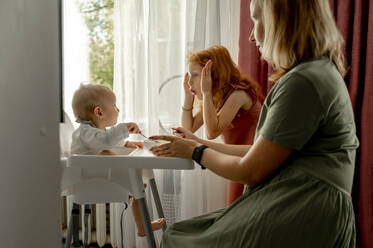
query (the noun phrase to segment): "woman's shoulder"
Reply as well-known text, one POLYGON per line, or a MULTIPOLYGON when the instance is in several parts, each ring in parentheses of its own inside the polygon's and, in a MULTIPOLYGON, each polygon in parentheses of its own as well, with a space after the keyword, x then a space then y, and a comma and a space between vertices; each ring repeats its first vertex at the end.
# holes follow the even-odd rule
POLYGON ((308 61, 300 64, 284 75, 284 81, 288 80, 294 76, 298 76, 298 82, 300 77, 304 79, 303 82, 308 81, 306 82, 311 83, 316 87, 323 87, 330 83, 344 83, 343 79, 337 69, 333 62, 327 58, 323 57, 318 59, 308 61))
POLYGON ((299 93, 310 94, 310 90, 311 91, 318 95, 321 99, 326 100, 330 98, 334 98, 338 94, 342 92, 346 93, 346 86, 344 81, 334 64, 330 60, 326 58, 322 58, 320 59, 314 60, 300 64, 284 75, 275 85, 275 91, 282 91, 284 90, 289 91, 293 90, 299 93))

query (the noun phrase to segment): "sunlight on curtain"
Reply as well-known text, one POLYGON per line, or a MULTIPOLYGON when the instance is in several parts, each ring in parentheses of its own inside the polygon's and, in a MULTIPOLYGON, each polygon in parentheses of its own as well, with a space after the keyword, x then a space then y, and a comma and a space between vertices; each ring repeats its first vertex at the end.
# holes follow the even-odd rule
MULTIPOLYGON (((144 134, 148 135, 159 134, 170 134, 170 128, 180 126, 181 106, 183 102, 183 77, 186 71, 186 58, 189 51, 204 49, 214 44, 222 44, 230 50, 233 60, 237 62, 238 46, 239 14, 239 1, 210 0, 206 1, 190 0, 146 0, 142 1, 124 0, 115 0, 115 27, 114 90, 117 96, 117 103, 120 109, 120 121, 132 121, 138 123, 144 134)), ((215 175, 209 171, 202 171, 198 165, 194 171, 154 171, 168 225, 180 220, 196 216, 225 206, 226 199, 227 181, 215 175)), ((139 239, 135 240, 134 232, 127 230, 123 238, 124 244, 130 247, 144 247, 139 239)), ((125 211, 124 222, 125 228, 134 228, 133 220, 129 211, 125 211)), ((160 240, 162 232, 156 232, 156 238, 160 240)), ((199 130, 198 135, 204 137, 203 130, 199 130)), ((117 214, 122 207, 118 205, 117 214)), ((154 211, 153 218, 158 217, 154 211)), ((150 201, 150 206, 155 209, 150 201)), ((152 199, 148 196, 148 202, 152 199)))
POLYGON ((82 18, 75 1, 62 1, 63 5, 63 39, 63 72, 64 86, 63 90, 64 110, 72 120, 73 124, 76 128, 77 123, 75 122, 71 104, 72 100, 73 94, 82 82, 86 82, 89 80, 88 51, 87 29, 82 18))

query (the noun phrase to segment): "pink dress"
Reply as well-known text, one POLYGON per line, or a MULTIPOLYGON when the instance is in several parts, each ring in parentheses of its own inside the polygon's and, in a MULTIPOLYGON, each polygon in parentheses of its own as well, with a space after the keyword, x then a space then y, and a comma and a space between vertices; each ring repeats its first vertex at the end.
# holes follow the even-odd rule
MULTIPOLYGON (((226 100, 234 90, 239 90, 237 89, 245 90, 250 96, 253 102, 252 106, 249 110, 240 109, 231 123, 222 133, 221 136, 224 143, 229 144, 237 144, 235 145, 244 144, 251 145, 253 143, 255 132, 261 109, 262 105, 257 99, 257 96, 254 89, 251 87, 245 87, 240 85, 236 85, 232 84, 232 88, 228 93, 225 99, 226 100)), ((240 184, 236 182, 230 181, 229 183, 227 199, 227 205, 229 205, 235 201, 241 195, 243 191, 244 185, 240 184)))

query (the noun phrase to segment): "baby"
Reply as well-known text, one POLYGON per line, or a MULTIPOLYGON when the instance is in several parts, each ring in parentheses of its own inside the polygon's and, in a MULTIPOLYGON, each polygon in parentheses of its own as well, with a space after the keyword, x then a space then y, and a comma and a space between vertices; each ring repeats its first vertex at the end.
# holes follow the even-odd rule
MULTIPOLYGON (((74 94, 72 104, 73 111, 77 122, 81 124, 72 134, 71 154, 89 154, 116 155, 110 149, 121 146, 136 148, 143 148, 142 142, 133 142, 129 141, 125 142, 125 139, 129 137, 129 133, 141 133, 137 124, 131 122, 127 123, 121 123, 116 125, 119 111, 116 105, 116 97, 112 90, 105 86, 96 84, 82 84, 74 94), (105 128, 112 127, 109 129, 105 128)), ((133 198, 132 205, 132 210, 137 227, 139 236, 145 236, 145 232, 137 200, 133 198)), ((160 230, 165 222, 164 217, 152 222, 152 230, 160 230)))

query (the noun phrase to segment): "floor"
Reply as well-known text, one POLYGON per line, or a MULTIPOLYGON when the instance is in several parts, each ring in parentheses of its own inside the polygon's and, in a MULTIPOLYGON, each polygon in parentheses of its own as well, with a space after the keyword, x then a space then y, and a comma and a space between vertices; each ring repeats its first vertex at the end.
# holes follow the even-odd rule
MULTIPOLYGON (((89 248, 101 248, 96 244, 90 244, 89 248)), ((104 245, 106 246, 100 247, 103 248, 111 248, 113 247, 109 244, 104 245)), ((74 248, 76 247, 70 246, 70 248, 74 248)), ((62 248, 64 248, 64 244, 63 243, 62 248)), ((80 247, 81 248, 83 248, 82 244, 80 247)))
MULTIPOLYGON (((113 247, 109 244, 104 245, 106 246, 100 247, 97 243, 93 243, 89 245, 89 248, 111 248, 113 247)), ((62 248, 66 247, 65 246, 65 242, 63 241, 65 241, 63 238, 62 243, 62 248)), ((75 248, 75 247, 71 245, 70 248, 75 248)), ((80 248, 83 248, 82 242, 80 248)))

